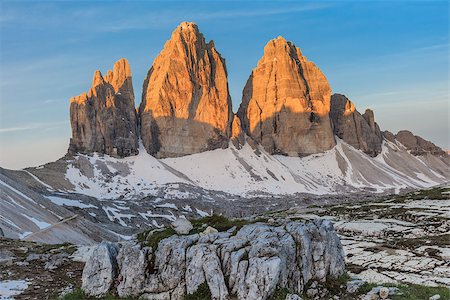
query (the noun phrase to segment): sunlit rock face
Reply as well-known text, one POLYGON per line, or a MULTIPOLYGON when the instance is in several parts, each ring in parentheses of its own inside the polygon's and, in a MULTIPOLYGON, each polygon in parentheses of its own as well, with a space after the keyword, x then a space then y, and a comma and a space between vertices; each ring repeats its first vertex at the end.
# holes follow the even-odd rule
POLYGON ((376 157, 381 151, 382 139, 382 135, 378 125, 375 121, 373 112, 369 109, 362 115, 357 111, 353 103, 344 95, 336 94, 331 95, 331 106, 330 115, 333 125, 334 132, 340 139, 358 149, 360 149, 371 156, 376 157))
POLYGON ((242 129, 241 121, 237 115, 234 115, 233 118, 231 129, 231 136, 230 141, 234 144, 236 148, 240 149, 245 143, 245 135, 242 129))
POLYGON ((403 145, 414 155, 421 155, 429 153, 430 154, 448 157, 447 153, 439 147, 433 143, 420 137, 415 135, 411 132, 406 130, 402 130, 395 135, 395 139, 403 145))
POLYGON ((281 37, 279 37, 268 42, 264 49, 264 54, 251 74, 244 89, 242 103, 239 109, 238 114, 245 132, 264 147, 270 154, 282 154, 292 156, 301 156, 325 151, 334 147, 335 143, 329 116, 331 90, 326 78, 316 65, 306 59, 295 45, 281 37))
POLYGON ((159 158, 166 157, 173 157, 196 153, 228 146, 232 117, 231 99, 229 94, 225 61, 216 49, 213 42, 206 43, 197 26, 192 23, 184 22, 177 27, 159 55, 155 59, 151 68, 148 73, 143 86, 142 102, 139 111, 141 122, 141 137, 147 152, 159 158))
POLYGON ((70 99, 70 116, 72 131, 72 136, 69 147, 69 153, 89 153, 96 152, 113 156, 124 157, 138 153, 138 143, 137 116, 134 104, 134 97, 130 67, 127 59, 121 59, 114 64, 113 71, 108 71, 106 76, 102 76, 101 71, 95 71, 92 86, 88 92, 70 99))

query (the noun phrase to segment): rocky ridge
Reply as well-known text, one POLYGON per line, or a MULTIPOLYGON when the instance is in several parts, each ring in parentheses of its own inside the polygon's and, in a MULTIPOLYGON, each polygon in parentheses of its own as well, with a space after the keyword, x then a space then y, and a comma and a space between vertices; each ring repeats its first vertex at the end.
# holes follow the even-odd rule
POLYGON ((373 111, 369 109, 362 115, 356 110, 355 106, 345 95, 336 94, 331 95, 331 104, 330 117, 332 121, 334 134, 345 142, 358 149, 362 150, 369 155, 373 157, 377 156, 381 151, 383 138, 378 125, 374 120, 374 116, 373 111))
POLYGON ((331 89, 325 76, 314 63, 310 62, 293 43, 286 41, 282 36, 268 42, 264 49, 264 54, 251 74, 244 89, 241 106, 239 107, 238 114, 246 133, 265 148, 270 154, 282 154, 290 156, 301 156, 325 151, 335 147, 335 141, 329 118, 331 89))
POLYGON ((161 240, 155 249, 128 242, 122 245, 103 243, 98 246, 88 260, 83 271, 83 289, 88 295, 98 296, 112 289, 121 297, 138 296, 142 299, 184 299, 184 294, 194 294, 200 286, 206 284, 211 294, 211 299, 228 299, 232 297, 249 300, 266 299, 278 288, 287 288, 301 295, 312 281, 324 282, 328 279, 340 277, 344 271, 344 254, 338 237, 329 221, 317 220, 308 223, 292 222, 276 225, 261 223, 245 225, 238 231, 235 226, 224 232, 195 234, 182 236, 177 235, 161 240))
POLYGON ((361 115, 355 108, 352 102, 343 95, 336 94, 330 97, 331 89, 325 76, 315 64, 307 60, 298 47, 281 37, 269 41, 264 49, 264 54, 251 74, 243 91, 242 102, 236 115, 232 111, 225 61, 217 50, 213 41, 207 42, 195 23, 183 22, 174 31, 161 52, 155 59, 143 84, 143 93, 138 115, 134 107, 134 97, 130 67, 126 59, 119 60, 105 77, 96 70, 90 91, 70 99, 70 114, 72 133, 68 154, 84 153, 89 154, 96 152, 117 157, 131 156, 138 153, 138 139, 142 140, 145 150, 157 158, 178 157, 228 147, 230 142, 240 150, 248 137, 260 144, 270 154, 280 154, 288 156, 305 156, 324 152, 336 146, 335 135, 354 147, 373 157, 379 155, 384 138, 391 141, 397 140, 415 155, 431 154, 445 157, 445 152, 434 144, 404 130, 395 135, 388 132, 382 134, 370 108, 361 115))
POLYGON ((419 136, 415 135, 411 132, 407 130, 401 130, 395 135, 388 131, 383 131, 383 136, 388 140, 393 142, 395 140, 399 142, 409 150, 411 154, 415 155, 419 155, 432 154, 432 155, 448 157, 448 154, 441 148, 436 145, 430 141, 426 140, 419 136))
POLYGON ((231 98, 229 94, 225 61, 216 49, 213 41, 207 42, 194 23, 184 22, 177 27, 150 69, 144 82, 142 100, 139 111, 141 123, 141 137, 147 152, 159 158, 166 157, 173 157, 196 153, 228 146, 231 122, 233 117, 231 105, 231 98))
POLYGON ((69 153, 73 154, 78 153, 90 153, 97 152, 118 157, 123 157, 137 154, 138 148, 137 118, 134 106, 134 95, 130 67, 126 59, 121 59, 114 64, 114 71, 108 71, 107 76, 103 76, 99 70, 95 71, 92 86, 88 92, 70 99, 70 116, 72 131, 72 136, 69 147, 69 153))

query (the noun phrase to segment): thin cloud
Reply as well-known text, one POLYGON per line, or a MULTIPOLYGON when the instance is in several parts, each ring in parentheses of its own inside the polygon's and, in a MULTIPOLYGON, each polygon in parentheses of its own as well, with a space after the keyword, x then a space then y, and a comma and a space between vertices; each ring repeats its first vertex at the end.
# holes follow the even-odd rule
POLYGON ((66 125, 70 123, 67 121, 63 121, 65 122, 61 122, 41 123, 34 123, 23 126, 12 127, 8 127, 0 128, 0 133, 9 133, 25 131, 34 130, 41 129, 39 130, 44 130, 58 128, 62 127, 62 125, 66 125))
POLYGON ((131 19, 125 19, 119 22, 115 20, 114 24, 106 24, 102 26, 98 26, 92 29, 104 32, 116 32, 135 29, 145 29, 160 28, 172 24, 174 20, 184 20, 188 17, 188 21, 202 21, 239 18, 251 18, 286 14, 325 9, 333 6, 329 4, 311 4, 293 7, 285 7, 277 9, 269 8, 271 9, 241 10, 234 9, 230 10, 225 10, 214 12, 196 12, 190 13, 186 18, 186 12, 179 13, 171 11, 166 13, 161 12, 156 15, 154 13, 142 15, 131 19))

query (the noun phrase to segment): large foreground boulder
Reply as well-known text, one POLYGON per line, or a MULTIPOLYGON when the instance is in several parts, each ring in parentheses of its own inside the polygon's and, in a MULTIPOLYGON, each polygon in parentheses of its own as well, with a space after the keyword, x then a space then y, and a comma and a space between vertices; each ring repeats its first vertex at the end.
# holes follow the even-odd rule
MULTIPOLYGON (((343 248, 330 220, 316 220, 308 223, 290 222, 277 226, 273 226, 263 223, 248 224, 237 231, 233 228, 225 232, 179 236, 175 235, 160 241, 156 249, 142 248, 138 245, 125 244, 120 251, 119 257, 118 272, 111 268, 97 262, 97 259, 91 258, 85 266, 85 273, 97 273, 112 272, 101 276, 109 279, 95 291, 83 281, 83 289, 88 295, 97 296, 111 289, 111 278, 116 276, 119 283, 116 290, 121 297, 138 296, 144 299, 183 299, 186 294, 193 294, 202 286, 207 286, 213 299, 228 299, 232 298, 246 300, 266 299, 278 288, 286 288, 298 294, 303 293, 311 281, 324 282, 329 278, 335 278, 343 274, 345 266, 343 248)), ((101 244, 100 251, 94 251, 93 255, 104 252, 105 245, 101 244)))
POLYGON ((116 257, 117 257, 119 250, 119 246, 116 244, 104 242, 96 247, 87 261, 82 274, 82 288, 85 292, 87 294, 91 296, 98 297, 106 294, 111 288, 118 274, 118 266, 116 257))

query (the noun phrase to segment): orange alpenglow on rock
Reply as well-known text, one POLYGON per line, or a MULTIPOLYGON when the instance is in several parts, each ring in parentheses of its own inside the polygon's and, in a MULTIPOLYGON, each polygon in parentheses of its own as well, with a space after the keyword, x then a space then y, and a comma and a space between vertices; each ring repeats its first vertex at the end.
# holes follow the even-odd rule
POLYGON ((244 131, 255 140, 261 144, 270 154, 282 154, 292 156, 301 156, 325 151, 335 147, 335 141, 329 117, 331 89, 326 78, 315 64, 307 60, 293 43, 286 41, 282 36, 268 42, 264 49, 264 54, 251 74, 244 89, 242 102, 238 112, 244 131))
POLYGON ((242 129, 241 122, 238 116, 234 114, 231 129, 231 136, 230 140, 234 145, 237 149, 241 149, 242 147, 245 143, 245 135, 242 129))
POLYGON ((228 146, 232 116, 232 106, 228 88, 225 61, 216 49, 213 42, 206 43, 196 24, 183 21, 174 31, 161 52, 156 58, 144 82, 142 100, 139 110, 141 125, 141 138, 148 153, 160 158, 187 155, 228 146))
POLYGON ((126 59, 121 59, 114 64, 114 71, 108 71, 107 76, 103 77, 100 71, 95 71, 92 86, 88 92, 72 98, 70 101, 70 116, 72 131, 72 136, 69 147, 69 153, 73 154, 78 153, 89 153, 96 152, 110 155, 118 157, 124 157, 138 153, 138 142, 137 117, 134 105, 134 95, 130 67, 126 59))
POLYGON ((358 149, 360 149, 369 155, 375 157, 380 153, 383 139, 382 135, 377 123, 375 122, 373 112, 368 108, 363 116, 357 111, 353 103, 344 95, 336 94, 331 95, 331 106, 330 115, 333 125, 334 133, 345 142, 358 149))

